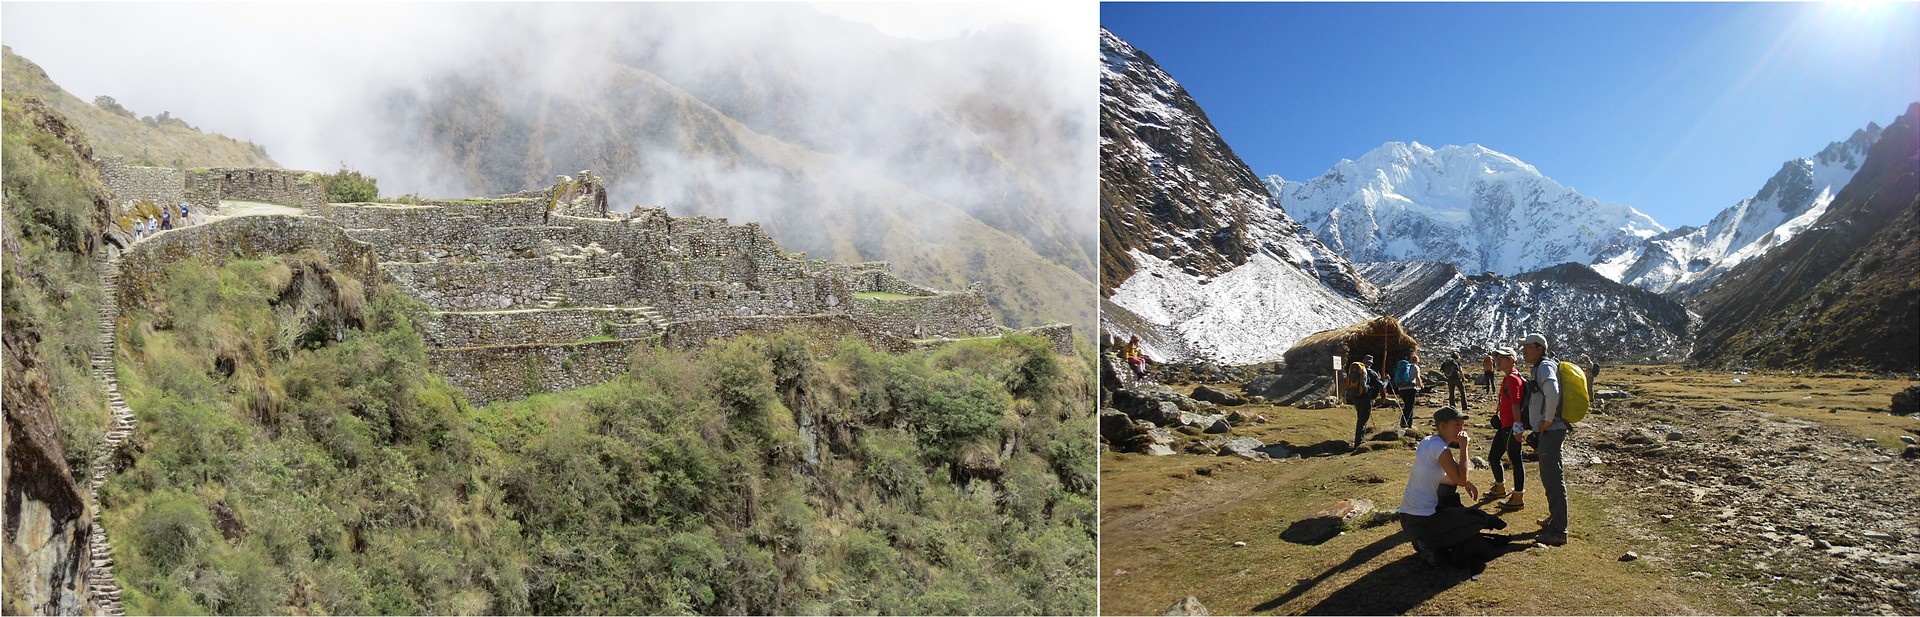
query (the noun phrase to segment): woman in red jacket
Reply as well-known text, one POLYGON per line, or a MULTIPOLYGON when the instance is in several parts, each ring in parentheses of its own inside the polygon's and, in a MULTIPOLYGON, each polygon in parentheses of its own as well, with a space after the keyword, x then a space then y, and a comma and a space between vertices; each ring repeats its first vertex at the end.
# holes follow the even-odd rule
POLYGON ((1515 370, 1514 352, 1509 348, 1499 348, 1492 355, 1502 376, 1499 391, 1498 413, 1495 419, 1497 431, 1491 443, 1491 450, 1488 458, 1495 483, 1486 494, 1491 498, 1510 497, 1501 507, 1512 510, 1522 510, 1525 481, 1521 440, 1516 436, 1522 429, 1516 425, 1520 417, 1520 405, 1524 392, 1524 382, 1520 373, 1515 370), (1511 462, 1514 479, 1514 489, 1509 493, 1504 481, 1503 462, 1511 462))

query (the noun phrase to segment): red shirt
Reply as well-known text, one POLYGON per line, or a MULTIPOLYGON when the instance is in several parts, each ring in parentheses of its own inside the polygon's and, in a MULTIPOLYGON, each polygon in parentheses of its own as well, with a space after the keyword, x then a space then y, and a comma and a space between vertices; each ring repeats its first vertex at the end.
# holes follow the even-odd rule
POLYGON ((1519 405, 1523 396, 1523 383, 1521 374, 1516 371, 1508 373, 1503 380, 1500 389, 1498 411, 1502 427, 1511 427, 1515 424, 1519 405))

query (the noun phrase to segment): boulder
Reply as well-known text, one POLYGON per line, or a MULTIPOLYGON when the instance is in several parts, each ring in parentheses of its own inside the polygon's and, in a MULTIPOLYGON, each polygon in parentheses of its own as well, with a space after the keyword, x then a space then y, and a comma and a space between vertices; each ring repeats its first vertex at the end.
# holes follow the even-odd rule
POLYGON ((1250 460, 1269 460, 1270 456, 1263 450, 1264 445, 1257 439, 1249 437, 1238 437, 1234 438, 1216 437, 1208 440, 1208 445, 1216 450, 1219 456, 1238 456, 1250 460))
POLYGON ((1247 403, 1246 398, 1240 395, 1206 385, 1202 385, 1194 389, 1191 395, 1192 399, 1227 406, 1239 406, 1247 403))
POLYGON ((1206 608, 1194 596, 1188 596, 1173 604, 1162 614, 1166 616, 1205 616, 1209 614, 1206 608))
POLYGON ((1373 441, 1397 441, 1403 436, 1401 432, 1396 430, 1389 430, 1377 433, 1368 440, 1373 441))
POLYGON ((1593 397, 1596 400, 1607 400, 1632 398, 1631 394, 1627 392, 1619 390, 1596 390, 1593 397))
POLYGON ((1124 443, 1139 432, 1134 419, 1126 414, 1116 411, 1103 411, 1100 420, 1100 434, 1108 443, 1117 444, 1124 443))
POLYGON ((1281 533, 1281 539, 1298 544, 1318 545, 1336 536, 1349 524, 1373 511, 1374 505, 1369 499, 1343 499, 1294 523, 1281 533))
POLYGON ((1166 445, 1158 444, 1149 445, 1143 453, 1152 456, 1163 456, 1175 454, 1175 451, 1166 445))
POLYGON ((1920 412, 1920 385, 1914 385, 1892 395, 1891 413, 1898 415, 1912 415, 1920 412))
POLYGON ((1229 432, 1231 429, 1231 424, 1223 417, 1217 415, 1210 417, 1214 419, 1212 423, 1202 431, 1209 434, 1217 434, 1229 432))

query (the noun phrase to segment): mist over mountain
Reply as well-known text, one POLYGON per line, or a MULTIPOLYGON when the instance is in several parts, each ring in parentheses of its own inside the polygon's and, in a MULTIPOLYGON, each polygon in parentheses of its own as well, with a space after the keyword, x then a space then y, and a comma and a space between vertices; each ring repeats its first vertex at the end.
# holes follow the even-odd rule
POLYGON ((980 280, 1010 326, 1056 320, 1091 326, 1094 236, 1083 206, 1092 199, 1091 109, 1071 84, 1076 67, 1046 62, 1040 33, 1014 25, 934 42, 893 38, 801 5, 588 5, 561 14, 523 5, 502 9, 527 18, 489 23, 495 44, 469 62, 444 67, 415 83, 397 84, 377 97, 367 127, 410 154, 405 168, 375 160, 365 167, 376 176, 435 177, 428 190, 496 194, 550 185, 557 175, 589 170, 608 180, 616 209, 638 204, 761 223, 785 248, 841 261, 885 260, 910 279, 949 290, 980 280))

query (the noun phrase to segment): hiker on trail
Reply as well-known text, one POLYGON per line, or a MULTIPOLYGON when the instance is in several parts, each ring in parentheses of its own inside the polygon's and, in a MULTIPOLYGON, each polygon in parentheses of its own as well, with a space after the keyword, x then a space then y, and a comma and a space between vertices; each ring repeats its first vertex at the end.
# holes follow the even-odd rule
POLYGON ((1494 351, 1489 357, 1497 358, 1497 364, 1502 376, 1494 424, 1496 430, 1488 458, 1495 483, 1486 493, 1491 498, 1511 497, 1500 507, 1510 510, 1524 509, 1525 474, 1522 446, 1518 433, 1522 430, 1519 425, 1520 409, 1525 386, 1521 375, 1516 369, 1513 349, 1501 348, 1494 351), (1514 489, 1509 493, 1504 480, 1503 463, 1510 463, 1514 480, 1514 489))
POLYGON ((189 205, 185 202, 180 203, 180 210, 181 212, 180 217, 181 225, 185 226, 189 224, 189 205))
POLYGON ((1494 380, 1496 363, 1493 354, 1489 353, 1484 358, 1484 367, 1483 382, 1486 394, 1491 394, 1495 392, 1495 382, 1494 380))
POLYGON ((1561 390, 1556 362, 1545 357, 1548 350, 1546 337, 1533 332, 1525 337, 1522 347, 1526 367, 1533 373, 1526 390, 1526 400, 1523 408, 1528 429, 1538 434, 1536 450, 1542 485, 1546 490, 1549 514, 1541 523, 1542 529, 1535 540, 1549 546, 1560 546, 1566 544, 1568 520, 1562 461, 1562 448, 1571 425, 1560 417, 1561 390))
POLYGON ((1144 379, 1147 373, 1146 366, 1147 360, 1140 348, 1140 340, 1137 335, 1132 335, 1127 343, 1121 349, 1122 358, 1129 366, 1137 379, 1144 379))
POLYGON ((151 214, 147 219, 147 235, 150 236, 155 235, 159 229, 158 222, 151 214))
POLYGON ((1504 529, 1505 522, 1480 510, 1464 506, 1458 492, 1463 488, 1470 498, 1477 500, 1481 492, 1469 479, 1468 447, 1470 440, 1465 427, 1466 415, 1448 405, 1436 411, 1434 417, 1436 432, 1422 440, 1416 447, 1415 458, 1399 511, 1402 529, 1411 536, 1415 553, 1432 566, 1443 556, 1475 557, 1483 564, 1491 548, 1479 532, 1483 529, 1504 529))
POLYGON ((144 220, 136 219, 133 224, 133 236, 136 241, 140 239, 144 230, 144 220))
POLYGON ((1411 353, 1409 357, 1396 365, 1391 376, 1392 385, 1402 400, 1402 411, 1399 426, 1402 431, 1410 430, 1413 426, 1415 401, 1420 390, 1424 388, 1423 378, 1420 374, 1419 357, 1417 353, 1411 353))
POLYGON ((1370 355, 1364 355, 1348 366, 1343 382, 1348 402, 1354 406, 1356 411, 1356 424, 1353 450, 1357 452, 1363 443, 1364 435, 1372 410, 1373 401, 1384 388, 1380 376, 1370 368, 1375 358, 1370 355))
POLYGON ((1442 374, 1446 378, 1447 388, 1447 405, 1453 405, 1457 395, 1459 403, 1458 407, 1462 412, 1470 410, 1466 400, 1466 391, 1464 387, 1464 371, 1459 352, 1455 351, 1441 366, 1442 374))
POLYGON ((161 225, 163 230, 169 230, 173 228, 170 209, 168 210, 163 208, 160 213, 161 219, 161 225))

